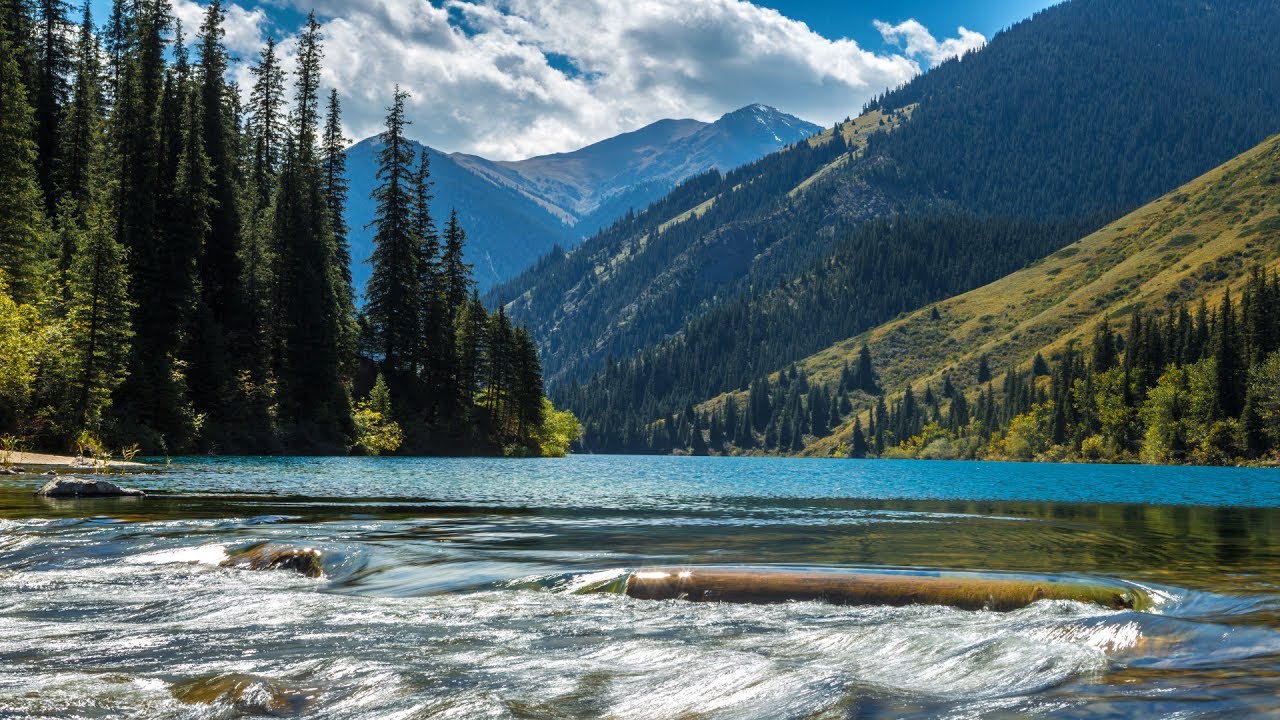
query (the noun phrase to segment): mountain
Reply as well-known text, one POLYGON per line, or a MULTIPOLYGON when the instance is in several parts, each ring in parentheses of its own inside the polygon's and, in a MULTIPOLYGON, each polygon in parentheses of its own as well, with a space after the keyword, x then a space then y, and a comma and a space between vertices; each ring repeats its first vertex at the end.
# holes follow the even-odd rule
MULTIPOLYGON (((950 382, 974 399, 982 388, 978 373, 985 357, 993 368, 994 387, 1002 387, 1005 369, 1029 372, 1037 355, 1056 363, 1073 344, 1082 353, 1104 323, 1123 331, 1138 313, 1149 314, 1160 327, 1172 322, 1178 307, 1195 308, 1202 299, 1215 309, 1227 290, 1239 301, 1256 268, 1280 273, 1280 135, 1276 135, 1231 161, 1023 269, 984 286, 925 307, 833 345, 802 360, 788 370, 804 376, 811 387, 837 388, 846 366, 856 366, 862 346, 868 347, 885 394, 897 398, 910 386, 918 399, 950 382)), ((829 455, 850 444, 853 418, 859 414, 864 428, 871 398, 855 393, 864 400, 828 432, 808 437, 803 454, 829 455)), ((727 394, 698 406, 704 414, 724 406, 727 394)), ((733 393, 740 407, 748 404, 748 392, 733 393)), ((778 372, 767 379, 776 385, 778 372)))
MULTIPOLYGON (((554 246, 571 244, 571 229, 539 203, 508 187, 496 184, 476 174, 440 151, 427 147, 434 187, 433 211, 438 225, 442 226, 451 208, 456 208, 468 236, 467 259, 474 267, 476 279, 482 288, 519 271, 554 246)), ((372 255, 374 228, 370 226, 375 216, 376 205, 370 195, 378 185, 376 155, 382 144, 375 136, 353 146, 347 151, 348 177, 350 186, 347 216, 350 232, 353 283, 360 296, 373 270, 367 259, 372 255)), ((415 150, 420 153, 424 147, 415 143, 415 150)))
POLYGON ((556 253, 489 296, 511 298, 510 313, 538 336, 553 394, 620 447, 628 430, 750 381, 898 314, 993 281, 1253 146, 1280 127, 1279 66, 1270 62, 1269 28, 1280 22, 1280 5, 1259 0, 1225 2, 1076 0, 1052 7, 996 36, 985 48, 944 64, 872 103, 865 114, 832 130, 725 175, 694 177, 642 214, 625 219, 568 253, 556 253))
MULTIPOLYGON (((822 128, 763 105, 753 105, 727 114, 711 124, 691 119, 663 120, 572 152, 512 161, 491 161, 479 156, 428 149, 434 183, 436 215, 442 218, 455 207, 469 236, 468 257, 482 291, 517 274, 554 247, 570 247, 631 211, 641 209, 670 191, 680 180, 716 168, 727 171, 817 133, 822 128)), ((366 261, 371 251, 374 204, 369 197, 376 185, 378 138, 374 136, 354 145, 348 152, 348 174, 351 186, 348 213, 354 262, 353 277, 358 291, 362 290, 371 271, 366 261)))
POLYGON ((452 157, 477 173, 551 205, 582 236, 592 235, 633 208, 642 208, 671 190, 679 181, 714 168, 729 171, 819 132, 822 128, 758 103, 727 114, 711 124, 692 120, 663 120, 636 131, 619 135, 573 152, 550 155, 511 162, 493 162, 474 156, 457 154, 452 157))

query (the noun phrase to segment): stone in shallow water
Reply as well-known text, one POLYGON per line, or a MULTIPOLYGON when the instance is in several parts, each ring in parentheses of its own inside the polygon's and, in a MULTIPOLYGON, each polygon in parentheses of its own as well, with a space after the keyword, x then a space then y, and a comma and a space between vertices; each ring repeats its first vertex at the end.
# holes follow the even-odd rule
POLYGON ((320 551, 313 548, 301 548, 264 545, 236 554, 221 564, 226 567, 237 567, 255 570, 288 570, 307 577, 318 578, 324 574, 320 551))
POLYGON ((123 488, 109 481, 90 478, 58 477, 49 481, 34 494, 38 496, 58 498, 90 498, 113 497, 145 497, 145 492, 137 489, 123 488))
POLYGON ((238 715, 268 715, 272 716, 301 714, 310 702, 309 692, 281 686, 271 679, 253 675, 236 673, 201 677, 177 683, 171 687, 171 693, 178 701, 187 704, 214 704, 230 706, 238 715))

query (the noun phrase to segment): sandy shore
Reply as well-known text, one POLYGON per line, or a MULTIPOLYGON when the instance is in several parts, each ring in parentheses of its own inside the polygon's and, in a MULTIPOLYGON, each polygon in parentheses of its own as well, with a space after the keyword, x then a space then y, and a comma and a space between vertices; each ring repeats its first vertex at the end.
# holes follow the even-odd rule
MULTIPOLYGON (((9 465, 78 468, 92 468, 97 463, 91 459, 80 458, 73 456, 33 453, 15 452, 9 454, 7 458, 0 452, 0 460, 7 460, 9 465)), ((118 460, 112 460, 107 462, 110 467, 142 467, 143 463, 129 462, 118 460)))

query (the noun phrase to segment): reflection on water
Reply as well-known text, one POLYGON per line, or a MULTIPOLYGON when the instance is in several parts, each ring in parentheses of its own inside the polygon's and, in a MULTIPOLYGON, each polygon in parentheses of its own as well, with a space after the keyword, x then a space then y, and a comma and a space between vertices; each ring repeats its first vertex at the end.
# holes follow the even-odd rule
POLYGON ((748 718, 1280 716, 1280 490, 1275 472, 1189 469, 1124 469, 948 463, 827 463, 720 459, 575 458, 564 462, 393 460, 187 462, 127 478, 153 494, 142 501, 45 501, 31 497, 35 478, 0 484, 0 717, 233 717, 264 714, 348 718, 489 717, 748 718), (740 564, 954 569, 1077 574, 1138 584, 1157 601, 1153 612, 1113 611, 1071 602, 1043 601, 1008 614, 937 607, 837 607, 808 602, 761 606, 642 601, 591 591, 641 565, 740 564), (222 566, 229 557, 262 546, 319 549, 324 578, 222 566), (1199 483, 1212 488, 1202 506, 1181 504, 1199 483), (1114 503, 1075 502, 1086 490, 1114 503))

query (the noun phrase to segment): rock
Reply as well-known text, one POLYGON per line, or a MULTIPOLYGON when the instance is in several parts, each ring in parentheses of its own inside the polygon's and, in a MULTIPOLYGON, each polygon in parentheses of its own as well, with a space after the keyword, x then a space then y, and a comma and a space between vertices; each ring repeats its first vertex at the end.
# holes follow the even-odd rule
POLYGON ((9 468, 0 468, 0 475, 14 475, 19 474, 17 470, 9 468))
POLYGON ((44 473, 42 474, 45 476, 51 476, 56 477, 58 472, 51 470, 44 473))
POLYGON ((105 480, 68 477, 58 477, 48 482, 35 493, 38 496, 58 498, 74 498, 89 497, 93 498, 110 497, 145 497, 145 492, 136 489, 124 488, 105 480))
POLYGON ((243 715, 298 715, 305 711, 310 699, 310 693, 299 689, 284 687, 270 679, 248 674, 229 674, 201 677, 177 683, 171 687, 171 692, 177 701, 187 704, 211 704, 228 705, 237 713, 243 715))
POLYGON ((320 551, 313 548, 299 548, 264 545, 237 554, 221 563, 225 567, 236 567, 254 570, 288 570, 307 577, 318 578, 324 575, 320 551))
POLYGON ((10 470, 15 474, 24 474, 28 472, 25 467, 19 466, 13 466, 10 470))

